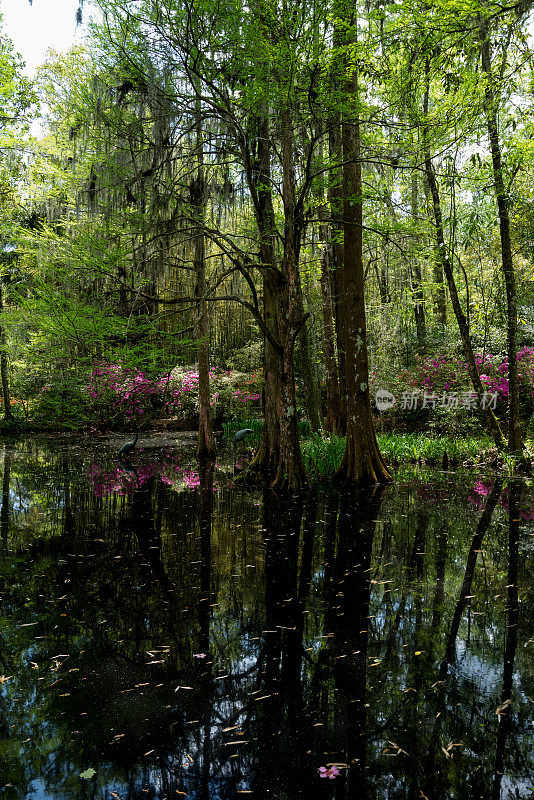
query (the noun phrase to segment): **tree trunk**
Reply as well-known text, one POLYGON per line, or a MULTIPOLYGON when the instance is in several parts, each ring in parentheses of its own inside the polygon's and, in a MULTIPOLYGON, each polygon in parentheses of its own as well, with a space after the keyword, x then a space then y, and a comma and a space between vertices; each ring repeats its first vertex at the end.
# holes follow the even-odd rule
MULTIPOLYGON (((300 446, 297 418, 294 366, 294 345, 297 331, 290 315, 290 319, 281 319, 279 327, 283 348, 281 391, 277 401, 278 418, 280 425, 280 450, 278 467, 271 487, 295 490, 300 489, 306 482, 306 476, 300 446)), ((277 294, 283 305, 294 302, 296 298, 290 299, 290 291, 284 291, 277 294)))
MULTIPOLYGON (((447 322, 447 314, 446 297, 444 281, 444 271, 441 251, 436 249, 433 267, 433 280, 434 286, 432 291, 434 315, 437 321, 444 326, 447 322)), ((433 214, 433 200, 430 194, 428 181, 425 181, 423 185, 429 214, 433 214)), ((425 117, 428 112, 428 107, 427 90, 425 96, 426 111, 424 111, 425 117)))
POLYGON ((294 347, 303 321, 298 301, 298 251, 296 247, 294 183, 292 121, 286 118, 282 136, 283 168, 283 195, 285 222, 284 233, 284 253, 282 265, 277 268, 274 244, 275 218, 271 194, 270 150, 271 146, 269 117, 267 109, 258 117, 257 163, 254 172, 248 176, 258 200, 255 208, 260 240, 260 258, 263 270, 264 300, 264 320, 271 336, 265 338, 264 354, 265 384, 264 406, 265 420, 261 444, 249 468, 249 472, 259 471, 274 478, 272 486, 278 488, 298 489, 306 482, 305 473, 300 446, 297 421, 294 367, 294 347))
POLYGON ((281 362, 280 355, 273 342, 279 342, 278 322, 275 298, 275 286, 278 274, 275 268, 275 257, 274 246, 275 224, 271 193, 270 134, 268 113, 266 108, 257 120, 257 161, 254 169, 249 176, 251 187, 257 194, 256 216, 260 240, 259 259, 262 265, 263 283, 263 314, 266 327, 271 334, 271 338, 264 335, 263 359, 264 365, 264 386, 263 399, 264 423, 261 443, 249 467, 249 473, 258 472, 272 477, 276 473, 280 455, 280 428, 276 400, 281 394, 281 362))
MULTIPOLYGON (((326 413, 323 422, 323 429, 326 434, 342 435, 345 430, 342 419, 341 410, 341 398, 338 365, 336 349, 336 335, 332 288, 333 284, 332 269, 334 250, 332 231, 333 224, 331 217, 333 210, 332 203, 330 215, 328 208, 328 200, 332 201, 332 187, 330 187, 330 195, 327 197, 326 188, 329 184, 326 174, 318 184, 315 193, 315 201, 317 205, 317 215, 319 224, 318 233, 318 247, 321 251, 321 274, 320 281, 323 328, 323 348, 325 364, 326 413)), ((324 164, 324 152, 321 144, 320 149, 320 163, 324 164)), ((320 137, 319 125, 315 131, 318 141, 320 137)), ((333 178, 331 169, 330 178, 333 178)), ((318 378, 317 384, 321 383, 318 378)))
POLYGON ((214 457, 216 451, 211 413, 209 347, 209 313, 206 299, 205 250, 205 240, 204 229, 206 202, 206 189, 204 171, 202 124, 200 98, 197 96, 196 117, 195 121, 197 157, 198 163, 196 176, 191 185, 191 198, 197 225, 194 246, 194 271, 196 276, 195 297, 197 302, 196 315, 196 328, 198 371, 199 419, 199 429, 196 453, 198 458, 207 458, 214 457))
MULTIPOLYGON (((319 404, 319 399, 317 383, 314 372, 311 351, 312 351, 308 321, 302 327, 299 337, 299 350, 306 409, 311 429, 315 433, 319 433, 321 426, 321 418, 319 404)), ((299 315, 303 318, 305 314, 300 275, 297 269, 298 285, 298 295, 299 315)))
POLYGON ((204 298, 206 291, 206 283, 204 265, 204 249, 204 238, 202 234, 197 237, 195 248, 195 266, 197 270, 196 297, 198 302, 197 311, 196 333, 197 339, 198 379, 199 413, 199 430, 196 454, 200 458, 213 457, 216 451, 211 410, 210 380, 209 341, 209 315, 208 304, 204 298))
POLYGON ((513 264, 508 205, 508 195, 505 185, 503 174, 502 156, 499 138, 497 110, 497 97, 498 91, 495 87, 491 66, 490 34, 487 24, 483 23, 480 30, 480 47, 482 67, 485 77, 484 107, 491 151, 495 191, 498 211, 501 246, 502 267, 506 289, 507 309, 508 361, 509 396, 509 448, 512 453, 520 454, 523 449, 519 411, 519 393, 517 359, 517 306, 515 273, 513 264))
MULTIPOLYGON (((273 345, 268 338, 264 337, 263 359, 264 373, 263 407, 264 419, 262 438, 258 449, 249 465, 249 473, 259 472, 272 477, 276 472, 279 460, 280 446, 280 429, 276 399, 281 394, 280 358, 273 345)), ((263 284, 264 322, 275 338, 277 338, 277 321, 275 305, 270 282, 264 273, 263 284)), ((268 263, 264 259, 269 257, 264 244, 259 250, 264 252, 260 257, 264 265, 268 263)))
MULTIPOLYGON (((341 433, 346 433, 345 376, 345 355, 343 347, 339 308, 343 265, 343 209, 341 124, 339 111, 335 110, 331 115, 329 122, 329 153, 331 164, 329 179, 328 197, 331 211, 331 258, 329 275, 330 279, 330 289, 336 338, 338 365, 337 369, 340 391, 340 414, 341 433)), ((339 33, 334 30, 334 48, 339 45, 339 33)), ((336 79, 334 75, 334 84, 336 79)))
POLYGON ((295 343, 305 319, 302 314, 299 267, 299 249, 300 235, 297 229, 300 222, 296 217, 294 155, 293 124, 289 109, 282 114, 281 125, 282 174, 282 197, 284 209, 284 248, 282 264, 282 273, 285 279, 285 284, 277 294, 278 325, 281 345, 283 350, 282 367, 282 391, 278 402, 280 425, 280 458, 276 475, 272 487, 282 487, 294 490, 301 488, 307 481, 300 446, 296 402, 294 364, 295 343))
MULTIPOLYGON (((420 342, 424 341, 426 337, 426 326, 424 306, 424 298, 422 282, 421 266, 419 253, 417 253, 412 262, 413 269, 412 278, 413 283, 414 313, 416 327, 417 337, 420 342)), ((411 197, 411 210, 414 226, 416 226, 419 212, 418 205, 418 184, 417 175, 412 174, 411 197)))
MULTIPOLYGON (((363 209, 361 167, 360 121, 351 115, 358 112, 359 99, 357 73, 353 67, 345 82, 343 119, 342 126, 343 162, 343 192, 344 196, 343 219, 344 244, 341 295, 339 306, 340 324, 345 355, 345 369, 347 424, 346 446, 344 456, 336 474, 337 479, 350 483, 386 483, 392 480, 379 450, 374 429, 370 405, 364 288, 363 245, 363 209)), ((346 46, 354 45, 356 40, 355 21, 346 12, 344 22, 343 40, 346 46)))
POLYGON ((327 226, 323 223, 320 227, 320 238, 322 242, 321 275, 320 283, 321 291, 323 322, 323 343, 325 358, 326 411, 324 422, 324 432, 327 434, 342 435, 345 429, 341 413, 341 402, 338 369, 335 348, 335 331, 331 289, 330 262, 331 249, 328 242, 327 226))
POLYGON ((434 261, 433 270, 434 283, 436 287, 435 290, 435 311, 438 322, 443 325, 447 325, 447 305, 442 262, 440 258, 440 253, 437 253, 434 261))

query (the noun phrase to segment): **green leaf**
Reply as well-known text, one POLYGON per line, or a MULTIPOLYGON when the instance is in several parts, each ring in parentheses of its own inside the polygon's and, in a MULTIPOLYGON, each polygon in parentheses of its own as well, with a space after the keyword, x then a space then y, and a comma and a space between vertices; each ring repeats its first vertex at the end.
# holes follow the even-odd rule
POLYGON ((96 774, 96 770, 90 767, 91 768, 89 768, 83 772, 81 772, 79 777, 83 779, 88 780, 92 779, 96 774))

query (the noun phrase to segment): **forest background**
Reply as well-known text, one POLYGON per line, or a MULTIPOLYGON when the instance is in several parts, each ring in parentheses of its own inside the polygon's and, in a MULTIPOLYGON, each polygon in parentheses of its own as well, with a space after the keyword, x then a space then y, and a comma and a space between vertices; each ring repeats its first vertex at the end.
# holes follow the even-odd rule
POLYGON ((337 454, 337 477, 345 481, 387 482, 392 474, 378 448, 375 427, 463 436, 488 434, 497 450, 522 456, 534 405, 534 215, 532 185, 533 99, 532 42, 528 32, 532 1, 457 0, 259 1, 248 7, 231 0, 98 0, 100 22, 91 24, 86 42, 65 54, 51 54, 32 82, 23 76, 21 60, 6 35, 0 37, 0 241, 0 357, 4 429, 103 430, 160 425, 177 429, 199 426, 198 454, 203 457, 215 453, 214 426, 254 427, 259 443, 250 470, 269 475, 274 485, 296 488, 307 480, 300 438, 307 432, 315 446, 326 436, 337 454), (378 388, 393 393, 396 404, 380 417, 373 401, 378 388))

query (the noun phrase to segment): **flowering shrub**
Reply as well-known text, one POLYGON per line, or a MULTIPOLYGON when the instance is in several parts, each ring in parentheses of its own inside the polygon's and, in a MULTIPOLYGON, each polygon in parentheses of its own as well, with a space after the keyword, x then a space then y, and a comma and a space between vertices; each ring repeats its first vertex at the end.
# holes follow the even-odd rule
MULTIPOLYGON (((238 415, 253 408, 258 408, 261 397, 260 387, 262 379, 261 371, 254 373, 250 376, 233 370, 222 370, 211 368, 210 373, 211 402, 215 415, 221 418, 238 415)), ((168 398, 165 403, 165 409, 168 414, 189 418, 195 416, 198 411, 198 374, 197 369, 177 367, 170 374, 168 381, 168 398)))
POLYGON ((399 377, 401 383, 408 389, 417 388, 438 394, 448 391, 459 391, 466 387, 468 379, 467 371, 464 364, 457 356, 449 355, 427 356, 417 356, 414 367, 401 373, 399 377))
MULTIPOLYGON (((119 364, 101 362, 93 367, 88 379, 87 392, 91 402, 94 415, 100 423, 113 422, 117 424, 139 423, 151 412, 159 411, 168 416, 177 417, 185 423, 192 423, 198 413, 198 371, 191 367, 176 367, 169 372, 154 379, 139 370, 126 370, 119 364)), ((261 397, 259 389, 262 377, 260 372, 249 376, 233 371, 223 371, 212 367, 210 371, 211 402, 215 413, 222 417, 243 412, 245 407, 250 414, 250 408, 257 407, 261 397)))
MULTIPOLYGON (((509 395, 508 362, 506 356, 500 363, 496 360, 492 361, 488 358, 481 376, 482 383, 488 391, 497 392, 502 399, 507 400, 509 395)), ((517 353, 518 378, 520 390, 524 399, 530 404, 534 399, 534 348, 525 347, 517 353)), ((480 369, 482 365, 481 361, 477 360, 480 369)))
MULTIPOLYGON (((388 388, 399 398, 404 391, 417 389, 441 396, 445 393, 471 391, 471 385, 465 361, 459 357, 451 354, 440 354, 436 355, 417 355, 413 367, 401 371, 394 378, 374 371, 371 376, 371 385, 373 393, 379 388, 388 388)), ((475 358, 483 387, 489 393, 497 393, 497 403, 506 403, 509 395, 508 358, 490 354, 477 354, 475 358)), ((530 406, 534 404, 534 347, 524 347, 517 355, 519 383, 522 402, 530 406)))
POLYGON ((89 397, 92 402, 92 410, 99 422, 138 423, 153 405, 153 400, 161 390, 158 381, 153 381, 144 373, 139 370, 127 370, 120 364, 111 364, 104 361, 95 365, 90 373, 86 389, 89 397))

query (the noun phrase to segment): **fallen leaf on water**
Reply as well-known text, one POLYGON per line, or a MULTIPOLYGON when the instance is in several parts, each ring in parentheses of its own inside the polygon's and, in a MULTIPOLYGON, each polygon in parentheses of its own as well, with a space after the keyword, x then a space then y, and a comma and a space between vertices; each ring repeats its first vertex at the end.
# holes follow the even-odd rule
POLYGON ((496 709, 496 715, 500 718, 503 713, 506 709, 511 703, 512 702, 511 698, 509 698, 500 706, 496 709))
POLYGON ((88 780, 92 779, 96 774, 96 770, 90 767, 79 775, 79 777, 83 779, 88 780))
POLYGON ((397 749, 397 751, 396 755, 398 755, 401 753, 406 754, 404 755, 409 755, 407 751, 406 751, 402 748, 396 743, 392 741, 388 740, 388 744, 397 749))

